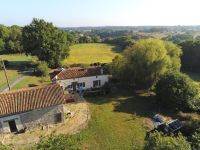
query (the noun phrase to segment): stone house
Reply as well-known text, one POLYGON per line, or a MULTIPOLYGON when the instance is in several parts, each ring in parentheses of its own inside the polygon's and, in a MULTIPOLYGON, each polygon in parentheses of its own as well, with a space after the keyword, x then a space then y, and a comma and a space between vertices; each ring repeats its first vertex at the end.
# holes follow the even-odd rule
POLYGON ((75 91, 81 87, 83 90, 102 87, 105 83, 109 81, 109 76, 110 76, 107 69, 103 67, 87 67, 89 68, 73 67, 75 68, 71 68, 65 69, 63 68, 54 70, 51 74, 50 72, 50 77, 53 83, 54 82, 59 84, 65 89, 71 90, 75 91))
POLYGON ((49 85, 41 86, 23 89, 0 93, 0 132, 3 133, 18 132, 22 131, 26 129, 31 129, 35 127, 49 125, 63 122, 64 120, 64 110, 63 105, 65 102, 64 93, 63 89, 60 85, 56 84, 51 84, 49 85))

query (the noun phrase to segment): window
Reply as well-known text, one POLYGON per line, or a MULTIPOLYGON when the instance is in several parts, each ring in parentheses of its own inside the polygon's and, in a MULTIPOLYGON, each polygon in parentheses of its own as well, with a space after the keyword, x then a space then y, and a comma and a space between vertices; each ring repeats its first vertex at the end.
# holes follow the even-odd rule
POLYGON ((96 80, 94 81, 93 82, 93 87, 97 87, 101 86, 101 81, 100 80, 96 80))
POLYGON ((80 87, 85 87, 85 82, 80 82, 82 83, 77 83, 77 86, 80 87))
POLYGON ((72 85, 69 85, 66 87, 71 89, 72 87, 72 85))
POLYGON ((62 114, 61 113, 57 113, 56 115, 55 113, 55 123, 61 123, 62 121, 62 114))

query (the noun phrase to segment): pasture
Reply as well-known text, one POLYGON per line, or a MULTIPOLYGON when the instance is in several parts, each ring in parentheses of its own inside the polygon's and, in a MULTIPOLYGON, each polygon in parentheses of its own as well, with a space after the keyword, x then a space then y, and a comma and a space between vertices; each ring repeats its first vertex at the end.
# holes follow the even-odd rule
POLYGON ((89 103, 91 115, 91 119, 87 128, 82 131, 71 137, 73 142, 73 138, 80 137, 80 141, 78 141, 81 149, 97 150, 108 149, 122 150, 123 149, 129 150, 130 149, 142 149, 144 142, 146 134, 147 125, 149 121, 149 116, 152 115, 152 108, 150 103, 150 99, 142 96, 142 97, 133 94, 131 90, 125 90, 121 89, 112 94, 105 96, 86 98, 88 103, 89 103))
MULTIPOLYGON (((6 60, 9 61, 9 64, 10 65, 6 66, 7 70, 7 73, 9 82, 10 82, 16 79, 20 76, 21 76, 20 68, 23 69, 25 69, 24 65, 29 62, 33 59, 31 56, 27 56, 23 54, 11 54, 7 55, 0 55, 0 59, 6 60)), ((6 80, 4 72, 1 68, 0 70, 0 87, 4 86, 5 84, 6 86, 6 80)))
POLYGON ((110 63, 115 56, 120 54, 117 52, 120 52, 121 48, 119 47, 106 44, 95 43, 91 43, 89 44, 78 44, 70 47, 70 50, 68 58, 67 58, 63 61, 63 65, 68 64, 66 65, 79 64, 84 64, 88 65, 92 63, 98 62, 103 63, 110 63))
MULTIPOLYGON (((29 75, 23 73, 22 71, 25 71, 29 69, 30 68, 26 67, 29 62, 37 60, 36 59, 36 57, 28 56, 27 56, 24 54, 10 54, 6 55, 0 55, 0 59, 6 60, 8 61, 8 65, 6 65, 7 73, 9 82, 11 83, 13 81, 19 78, 20 76, 25 75, 26 77, 26 78, 18 83, 13 87, 10 89, 18 89, 23 88, 40 85, 45 83, 49 83, 50 81, 48 77, 47 78, 43 78, 29 75)), ((4 73, 4 72, 1 68, 0 73, 0 88, 6 85, 7 84, 6 79, 4 73)))

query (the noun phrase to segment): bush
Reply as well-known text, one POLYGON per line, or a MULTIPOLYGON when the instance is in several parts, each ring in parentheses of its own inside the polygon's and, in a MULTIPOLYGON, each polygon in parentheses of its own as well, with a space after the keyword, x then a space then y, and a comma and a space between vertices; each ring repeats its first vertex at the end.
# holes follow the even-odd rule
POLYGON ((192 136, 191 140, 192 144, 192 149, 195 150, 200 150, 200 127, 192 136))
POLYGON ((47 76, 49 72, 50 68, 49 70, 48 66, 46 62, 39 62, 39 63, 36 68, 36 75, 41 76, 47 76))
POLYGON ((109 82, 106 82, 102 88, 103 92, 103 93, 108 94, 111 92, 111 86, 109 82))
POLYGON ((179 112, 177 116, 176 114, 176 118, 178 118, 181 122, 183 126, 181 129, 181 132, 186 136, 190 136, 194 134, 196 130, 200 127, 200 118, 197 116, 200 114, 194 113, 185 113, 179 112))
POLYGON ((9 61, 8 60, 4 60, 4 64, 6 68, 7 67, 9 66, 9 61))
POLYGON ((198 90, 192 79, 191 79, 187 76, 181 73, 177 72, 175 73, 170 73, 166 74, 163 76, 161 78, 157 83, 156 86, 156 92, 157 96, 156 96, 159 103, 160 104, 166 107, 175 108, 175 109, 184 110, 188 109, 193 110, 200 110, 200 100, 198 96, 198 90))
POLYGON ((186 139, 185 137, 180 134, 177 135, 179 136, 173 136, 175 135, 170 136, 166 136, 161 133, 160 133, 157 131, 156 131, 152 133, 147 137, 146 142, 144 148, 144 150, 191 150, 191 147, 189 143, 186 139))
POLYGON ((37 149, 42 150, 78 150, 80 149, 79 144, 81 137, 78 135, 73 135, 71 136, 62 134, 60 135, 51 135, 45 138, 42 138, 38 144, 37 147, 37 149))

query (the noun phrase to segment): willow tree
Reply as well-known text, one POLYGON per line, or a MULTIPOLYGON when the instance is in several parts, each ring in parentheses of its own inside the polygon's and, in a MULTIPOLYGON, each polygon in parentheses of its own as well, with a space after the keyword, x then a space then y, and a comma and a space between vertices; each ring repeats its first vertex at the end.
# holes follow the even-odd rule
MULTIPOLYGON (((120 75, 124 74, 124 76, 120 76, 119 78, 124 82, 123 78, 125 78, 128 83, 133 85, 137 87, 137 88, 148 89, 154 86, 156 82, 160 77, 160 76, 166 72, 173 71, 179 71, 181 66, 180 59, 181 52, 180 48, 173 44, 174 43, 167 42, 157 39, 143 39, 137 41, 126 49, 123 55, 125 61, 127 62, 124 62, 123 69, 118 69, 120 75)), ((115 62, 117 61, 117 59, 114 59, 112 64, 119 64, 115 62)))

